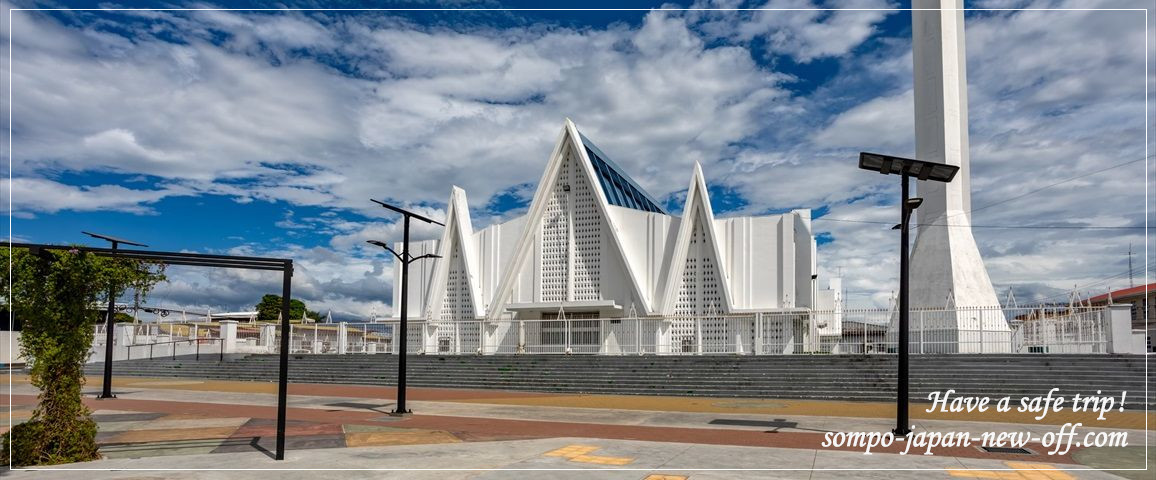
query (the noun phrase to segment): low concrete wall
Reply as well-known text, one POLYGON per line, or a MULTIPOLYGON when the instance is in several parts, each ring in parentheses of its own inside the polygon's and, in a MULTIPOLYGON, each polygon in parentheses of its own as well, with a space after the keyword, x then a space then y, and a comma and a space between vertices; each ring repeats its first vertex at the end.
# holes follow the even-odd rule
POLYGON ((0 331, 0 364, 22 364, 26 362, 20 354, 21 345, 20 340, 21 336, 21 332, 17 331, 0 331))

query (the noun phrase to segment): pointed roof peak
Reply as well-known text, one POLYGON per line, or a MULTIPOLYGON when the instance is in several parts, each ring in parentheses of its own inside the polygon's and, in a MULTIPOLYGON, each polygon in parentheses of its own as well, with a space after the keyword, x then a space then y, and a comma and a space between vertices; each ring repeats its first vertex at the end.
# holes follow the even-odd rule
POLYGON ((696 203, 700 203, 709 220, 713 220, 713 209, 710 200, 708 188, 706 184, 705 177, 700 163, 695 161, 693 170, 684 205, 683 215, 686 216, 692 212, 696 203))
POLYGON ((696 160, 694 164, 692 176, 692 182, 697 183, 701 183, 704 188, 705 186, 705 175, 703 171, 702 166, 700 162, 696 160))

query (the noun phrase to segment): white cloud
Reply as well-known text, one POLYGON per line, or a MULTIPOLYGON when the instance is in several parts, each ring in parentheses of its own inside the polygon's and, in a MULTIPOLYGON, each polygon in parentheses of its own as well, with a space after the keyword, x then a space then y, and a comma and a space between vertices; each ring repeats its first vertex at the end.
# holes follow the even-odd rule
MULTIPOLYGON (((314 19, 214 12, 194 15, 156 14, 151 28, 180 36, 186 44, 169 43, 136 31, 133 47, 78 48, 74 45, 21 44, 14 71, 14 88, 22 94, 13 107, 18 147, 23 153, 15 167, 19 175, 31 176, 44 169, 80 171, 105 170, 153 175, 183 183, 193 190, 370 212, 366 198, 379 196, 437 204, 446 200, 450 184, 465 187, 480 204, 512 185, 535 182, 564 117, 568 116, 658 195, 681 188, 692 162, 719 159, 730 145, 756 132, 759 112, 788 96, 780 84, 789 77, 759 68, 742 47, 707 47, 679 15, 652 12, 639 30, 510 29, 461 32, 393 24, 379 28, 350 19, 325 24, 325 33, 297 38, 302 44, 288 45, 285 36, 268 32, 321 28, 314 19), (304 56, 266 56, 268 45, 281 49, 304 48, 333 53, 361 50, 348 66, 383 76, 377 81, 354 78, 304 56), (226 41, 217 46, 205 39, 224 33, 226 41), (253 182, 249 188, 237 188, 238 179, 253 182), (303 170, 280 166, 309 166, 303 170)), ((19 27, 30 35, 91 36, 92 29, 77 31, 41 19, 19 27)))
MULTIPOLYGON (((1114 12, 1022 12, 987 13, 967 18, 971 156, 973 223, 980 225, 1143 226, 1145 180, 1153 180, 1155 169, 1138 162, 1103 173, 1097 171, 1144 157, 1144 89, 1145 81, 1142 14, 1129 16, 1114 12), (1055 183, 1084 174, 1092 175, 1051 187, 1055 183), (1038 188, 1046 188, 1021 199, 1012 199, 1038 188)), ((853 166, 858 151, 879 151, 900 155, 914 154, 909 46, 899 46, 884 57, 850 58, 841 66, 841 74, 810 97, 805 106, 838 105, 838 98, 866 85, 880 92, 817 121, 819 128, 802 131, 807 141, 739 152, 725 180, 751 202, 746 212, 773 207, 831 205, 827 218, 893 222, 898 191, 895 179, 859 171, 853 166), (876 81, 891 76, 891 83, 876 81)), ((1077 286, 1084 294, 1127 286, 1127 243, 1143 244, 1143 230, 1019 229, 975 228, 975 234, 1001 298, 1013 286, 1021 302, 1044 299, 1077 286)), ((842 265, 849 289, 863 293, 853 300, 885 306, 896 281, 896 240, 886 224, 850 223, 819 219, 815 223, 818 231, 831 233, 835 241, 821 247, 820 263, 827 273, 842 265)), ((1136 261, 1136 276, 1143 275, 1142 261, 1136 261)))
POLYGON ((155 210, 149 205, 167 197, 190 195, 192 191, 176 186, 165 186, 159 189, 132 189, 117 185, 82 186, 68 185, 45 179, 18 177, 10 179, 0 179, 0 191, 12 193, 12 204, 8 206, 8 196, 3 194, 1 208, 10 208, 17 214, 42 213, 53 213, 63 210, 86 211, 118 211, 143 214, 156 214, 155 210))
POLYGON ((874 98, 839 114, 827 127, 815 133, 810 141, 820 148, 829 149, 849 148, 870 149, 892 152, 900 152, 909 151, 914 145, 914 122, 913 113, 914 107, 913 90, 908 90, 898 95, 874 98))
MULTIPOLYGON (((14 193, 18 213, 106 209, 150 214, 156 201, 174 195, 220 194, 244 202, 266 200, 360 214, 361 221, 320 222, 294 215, 290 222, 322 231, 329 239, 324 251, 286 250, 285 255, 303 255, 302 291, 321 302, 330 289, 349 294, 324 300, 351 309, 377 307, 364 277, 384 255, 365 250, 363 241, 400 239, 397 223, 366 199, 387 198, 417 205, 438 216, 452 184, 466 188, 475 209, 516 185, 535 184, 565 116, 569 118, 650 191, 658 197, 683 190, 693 161, 702 161, 710 182, 735 189, 749 204, 743 211, 831 205, 830 218, 891 219, 895 184, 854 169, 854 154, 868 148, 899 154, 913 151, 909 40, 873 36, 886 11, 649 13, 637 29, 621 24, 606 28, 418 26, 394 18, 334 17, 282 14, 135 12, 151 24, 123 36, 98 28, 116 16, 70 28, 31 12, 15 12, 12 36, 16 65, 4 67, 14 78, 15 183, 3 185, 14 193), (832 59, 839 64, 835 76, 802 96, 791 89, 797 79, 751 57, 756 44, 802 64, 832 59), (74 186, 52 181, 49 171, 148 174, 164 180, 150 189, 118 185, 74 186), (876 37, 869 52, 858 47, 876 37)), ((1143 155, 1143 122, 1143 19, 1112 12, 1004 12, 968 17, 974 206, 981 207, 1073 175, 1143 155)), ((1069 288, 1072 282, 1090 283, 1120 270, 1127 241, 1142 243, 1137 232, 976 230, 995 283, 1069 288)), ((1060 220, 1081 224, 1135 224, 1142 221, 1142 181, 1153 172, 1134 165, 976 213, 976 224, 1031 224, 1060 220)), ((821 249, 820 263, 827 272, 842 265, 850 287, 872 302, 885 299, 894 282, 892 237, 886 226, 818 221, 814 225, 836 238, 821 249)), ((770 2, 768 7, 808 7, 806 2, 770 2)), ((510 212, 476 216, 478 224, 499 219, 510 212)), ((414 236, 431 239, 438 232, 419 227, 414 236)))
POLYGON ((717 36, 742 41, 761 39, 767 41, 769 54, 790 56, 800 63, 808 63, 819 58, 844 56, 876 32, 875 25, 894 12, 884 9, 890 7, 890 2, 869 0, 857 2, 842 2, 837 7, 841 9, 878 9, 874 10, 821 10, 822 7, 808 0, 773 0, 757 7, 764 10, 743 13, 729 12, 715 12, 703 14, 706 19, 703 29, 717 36), (742 19, 736 23, 736 17, 742 19))

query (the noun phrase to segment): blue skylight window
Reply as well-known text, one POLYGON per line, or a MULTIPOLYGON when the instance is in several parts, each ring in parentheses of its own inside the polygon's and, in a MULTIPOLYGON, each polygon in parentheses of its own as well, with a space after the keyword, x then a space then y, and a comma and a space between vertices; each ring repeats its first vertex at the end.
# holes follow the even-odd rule
POLYGON ((595 145, 582 134, 581 139, 594 169, 598 176, 600 185, 609 203, 613 205, 651 212, 667 214, 656 201, 628 176, 595 145))

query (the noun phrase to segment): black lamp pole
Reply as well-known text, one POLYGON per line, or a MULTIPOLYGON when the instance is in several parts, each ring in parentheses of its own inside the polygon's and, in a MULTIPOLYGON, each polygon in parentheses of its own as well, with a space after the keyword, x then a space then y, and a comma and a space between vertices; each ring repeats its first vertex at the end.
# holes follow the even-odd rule
POLYGON ((909 286, 909 222, 911 214, 922 202, 922 198, 910 198, 909 193, 909 178, 914 175, 918 180, 927 181, 951 182, 960 167, 940 163, 862 152, 859 161, 859 168, 886 174, 901 174, 901 222, 892 229, 899 229, 901 238, 900 255, 900 281, 898 327, 898 343, 897 347, 898 363, 896 428, 892 432, 897 436, 905 436, 910 432, 909 415, 909 286))
MULTIPOLYGON (((112 398, 116 398, 112 391, 112 372, 113 352, 115 305, 115 286, 110 285, 106 323, 105 353, 102 392, 97 398, 101 399, 112 398)), ((147 245, 105 235, 81 231, 83 233, 92 237, 108 241, 111 243, 111 249, 114 255, 120 243, 136 246, 147 247, 147 245)))
POLYGON ((900 272, 898 356, 897 403, 897 425, 893 433, 897 436, 905 436, 910 432, 909 421, 909 292, 909 224, 910 214, 915 209, 909 206, 909 174, 905 169, 901 176, 902 185, 901 189, 902 193, 900 233, 901 238, 900 259, 900 272))
POLYGON ((413 413, 405 407, 406 393, 407 324, 408 274, 408 265, 414 261, 426 258, 441 258, 437 255, 429 254, 413 257, 409 253, 410 227, 411 217, 425 222, 444 226, 444 224, 415 213, 385 203, 380 201, 371 199, 373 202, 403 215, 403 251, 399 254, 384 242, 372 240, 366 242, 381 247, 395 256, 401 264, 402 272, 401 284, 400 315, 398 338, 399 356, 399 365, 396 409, 390 414, 401 415, 413 413))

